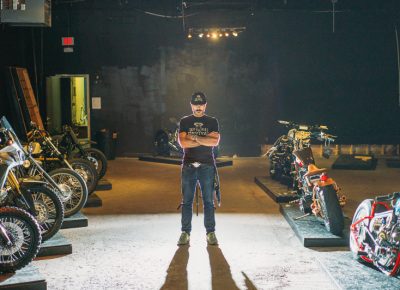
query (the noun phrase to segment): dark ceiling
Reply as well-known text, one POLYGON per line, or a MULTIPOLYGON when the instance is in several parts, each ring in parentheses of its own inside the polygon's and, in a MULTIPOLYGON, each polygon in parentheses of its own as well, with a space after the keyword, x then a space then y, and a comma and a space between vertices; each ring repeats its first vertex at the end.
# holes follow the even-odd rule
POLYGON ((364 10, 391 12, 398 13, 400 10, 400 0, 258 0, 228 1, 224 0, 202 1, 157 0, 54 0, 53 3, 55 7, 62 5, 78 5, 88 8, 99 9, 103 8, 108 9, 112 8, 116 9, 120 8, 131 9, 155 9, 156 12, 166 11, 180 13, 183 5, 188 11, 218 9, 224 9, 235 10, 240 9, 257 11, 258 9, 279 10, 287 10, 320 11, 328 11, 332 10, 333 2, 335 3, 335 10, 340 11, 366 11, 364 10))

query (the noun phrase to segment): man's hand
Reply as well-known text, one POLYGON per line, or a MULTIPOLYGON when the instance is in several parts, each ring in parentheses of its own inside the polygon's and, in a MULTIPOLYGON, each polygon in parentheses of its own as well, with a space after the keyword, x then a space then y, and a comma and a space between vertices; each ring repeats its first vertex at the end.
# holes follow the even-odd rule
POLYGON ((197 142, 197 140, 198 136, 193 134, 187 134, 187 138, 193 141, 197 142))
POLYGON ((192 148, 200 146, 200 144, 196 141, 195 141, 197 138, 197 136, 190 134, 185 133, 187 132, 180 132, 178 136, 178 141, 181 147, 184 148, 192 148))
POLYGON ((196 136, 195 142, 199 143, 201 145, 211 147, 218 146, 220 139, 220 134, 217 132, 212 132, 205 136, 196 136))

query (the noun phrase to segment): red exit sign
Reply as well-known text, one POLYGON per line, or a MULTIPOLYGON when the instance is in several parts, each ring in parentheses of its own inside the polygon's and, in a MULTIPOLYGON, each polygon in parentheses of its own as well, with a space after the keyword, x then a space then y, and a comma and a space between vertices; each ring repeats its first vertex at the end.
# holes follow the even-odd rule
POLYGON ((62 37, 62 46, 73 46, 74 44, 74 37, 62 37))

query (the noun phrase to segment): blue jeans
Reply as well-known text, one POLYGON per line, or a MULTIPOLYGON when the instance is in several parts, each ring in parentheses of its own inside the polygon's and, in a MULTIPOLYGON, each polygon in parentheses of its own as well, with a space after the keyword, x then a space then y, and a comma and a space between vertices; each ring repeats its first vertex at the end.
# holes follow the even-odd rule
POLYGON ((214 165, 203 164, 196 168, 190 165, 182 165, 182 213, 181 222, 182 226, 181 230, 190 234, 193 209, 193 203, 197 181, 199 181, 202 195, 204 214, 204 223, 207 233, 215 231, 215 214, 213 192, 214 194, 214 180, 215 170, 214 165))

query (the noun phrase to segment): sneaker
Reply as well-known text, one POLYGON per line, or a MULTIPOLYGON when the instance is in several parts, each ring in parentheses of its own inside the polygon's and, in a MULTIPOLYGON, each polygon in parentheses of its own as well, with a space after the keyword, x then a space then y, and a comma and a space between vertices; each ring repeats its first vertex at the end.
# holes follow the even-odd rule
POLYGON ((189 244, 190 239, 190 235, 188 233, 184 232, 182 232, 178 241, 177 245, 185 245, 189 244))
POLYGON ((215 232, 211 232, 207 234, 207 243, 210 245, 218 245, 218 241, 216 237, 215 232))

